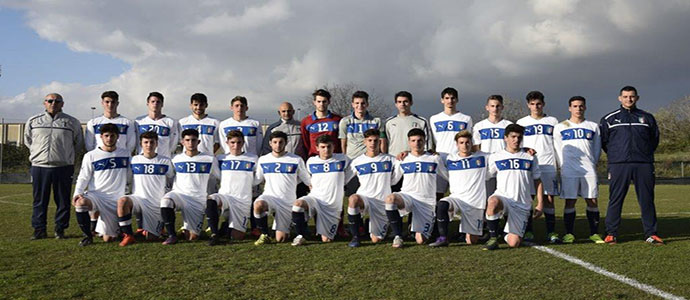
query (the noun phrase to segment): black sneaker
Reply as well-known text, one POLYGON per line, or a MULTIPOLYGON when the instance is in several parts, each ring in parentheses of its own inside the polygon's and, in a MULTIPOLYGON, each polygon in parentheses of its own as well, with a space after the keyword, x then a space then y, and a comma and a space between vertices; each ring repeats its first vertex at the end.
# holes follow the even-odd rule
POLYGON ((217 234, 211 234, 210 238, 209 236, 208 245, 210 246, 214 246, 219 244, 219 238, 217 234))
POLYGON ((35 229, 35 230, 31 238, 31 240, 37 240, 47 238, 47 233, 45 229, 35 229))
POLYGON ((66 239, 66 237, 64 233, 64 230, 62 229, 57 229, 55 232, 55 239, 66 239))
POLYGON ((82 247, 88 246, 92 244, 93 242, 93 238, 91 237, 86 237, 80 241, 79 246, 82 247))

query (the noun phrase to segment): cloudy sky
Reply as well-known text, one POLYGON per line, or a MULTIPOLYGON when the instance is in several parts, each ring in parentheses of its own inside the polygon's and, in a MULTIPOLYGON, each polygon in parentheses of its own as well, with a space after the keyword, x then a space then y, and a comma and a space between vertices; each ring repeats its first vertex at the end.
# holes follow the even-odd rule
POLYGON ((488 94, 500 94, 521 100, 530 89, 542 90, 547 96, 547 111, 561 119, 567 115, 567 98, 578 94, 588 98, 590 118, 597 119, 617 106, 616 96, 622 85, 635 85, 642 96, 639 107, 653 111, 690 93, 690 1, 605 0, 595 1, 559 0, 505 1, 236 1, 134 0, 112 1, 38 0, 16 1, 0 0, 0 62, 3 71, 0 80, 0 116, 10 121, 21 121, 42 110, 43 95, 57 91, 66 98, 65 111, 85 121, 91 116, 90 106, 100 107, 100 92, 113 89, 121 94, 120 112, 131 118, 145 114, 145 98, 149 91, 160 91, 166 96, 165 113, 177 118, 187 115, 189 95, 199 91, 209 95, 211 114, 221 119, 229 117, 228 100, 236 95, 248 96, 252 118, 274 120, 276 106, 284 100, 297 102, 319 85, 351 82, 390 101, 397 90, 409 90, 415 97, 414 112, 427 117, 440 110, 439 93, 446 85, 460 89, 461 111, 478 116, 488 94))

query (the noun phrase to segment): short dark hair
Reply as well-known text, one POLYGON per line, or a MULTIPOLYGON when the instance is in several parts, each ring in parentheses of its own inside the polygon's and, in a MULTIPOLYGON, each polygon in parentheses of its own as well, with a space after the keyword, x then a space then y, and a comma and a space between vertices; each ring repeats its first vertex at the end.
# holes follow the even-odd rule
POLYGON ((471 132, 467 130, 461 130, 454 136, 454 140, 456 141, 460 138, 468 138, 472 143, 472 140, 473 136, 471 132))
POLYGON ((228 140, 235 137, 240 138, 243 142, 244 140, 244 134, 239 130, 229 130, 231 131, 227 132, 227 136, 226 140, 228 140))
POLYGON ((453 96, 454 98, 458 98, 458 92, 455 88, 449 87, 447 87, 443 89, 441 95, 442 99, 446 94, 453 96))
POLYGON ((375 136, 380 137, 380 131, 377 129, 373 129, 367 129, 363 134, 365 139, 371 136, 375 136))
POLYGON ((414 129, 409 130, 407 136, 409 137, 407 138, 414 136, 421 136, 424 138, 426 138, 426 136, 425 132, 421 129, 417 128, 412 128, 414 129))
POLYGON ((509 124, 505 129, 504 133, 504 137, 507 137, 509 134, 514 132, 519 134, 522 136, 524 136, 524 127, 521 126, 517 124, 509 124))
POLYGON ((330 101, 331 97, 331 95, 327 90, 323 89, 318 89, 314 91, 312 95, 314 100, 316 97, 317 96, 321 96, 325 98, 330 101))
POLYGON ((635 92, 635 95, 638 95, 637 89, 635 87, 631 86, 625 86, 620 90, 619 95, 621 95, 623 91, 627 91, 628 92, 632 91, 635 92))
POLYGON ((114 134, 119 136, 119 131, 118 127, 115 124, 109 123, 105 124, 100 126, 99 130, 101 134, 105 133, 109 133, 114 134))
POLYGON ((199 137, 199 133, 196 129, 191 128, 183 130, 181 134, 180 135, 181 138, 183 138, 186 136, 193 136, 198 138, 199 137))
POLYGON ((369 100, 369 94, 364 91, 357 91, 352 94, 352 98, 353 102, 355 98, 360 98, 364 99, 367 103, 369 100))
POLYGON ((574 96, 570 98, 568 102, 570 106, 572 102, 577 101, 581 101, 586 104, 586 99, 582 96, 574 96))
POLYGON ((316 142, 317 145, 322 143, 326 144, 331 143, 329 144, 334 144, 334 142, 332 138, 328 135, 321 135, 317 137, 316 142))
POLYGON ((155 92, 150 92, 147 98, 147 103, 151 97, 155 97, 159 99, 163 102, 164 102, 164 96, 159 92, 153 91, 155 92))
POLYGON ((488 102, 488 101, 493 100, 500 102, 502 105, 503 103, 503 97, 500 95, 490 95, 487 99, 487 104, 488 102))
POLYGON ((147 131, 143 133, 139 136, 140 143, 143 139, 152 139, 158 141, 158 135, 156 132, 152 131, 147 131))
POLYGON ((235 96, 232 100, 231 98, 230 104, 232 105, 235 102, 239 101, 240 102, 246 106, 248 105, 248 102, 246 97, 238 95, 239 96, 235 96))
POLYGON ((117 92, 113 91, 106 91, 101 94, 101 99, 103 99, 107 97, 112 99, 116 101, 119 101, 119 96, 117 92))
POLYGON ((411 93, 407 91, 400 91, 396 93, 394 97, 394 101, 397 100, 398 97, 404 97, 410 100, 410 102, 413 102, 413 98, 411 93))
POLYGON ((542 92, 538 91, 530 91, 525 97, 527 102, 529 102, 531 100, 539 100, 543 102, 544 102, 544 96, 542 92))
POLYGON ((275 138, 281 138, 285 140, 286 142, 288 137, 286 133, 282 131, 272 131, 270 135, 269 136, 269 141, 275 138))
POLYGON ((196 101, 202 104, 208 104, 207 97, 205 94, 201 93, 196 93, 192 95, 190 99, 190 103, 192 103, 195 101, 196 101))

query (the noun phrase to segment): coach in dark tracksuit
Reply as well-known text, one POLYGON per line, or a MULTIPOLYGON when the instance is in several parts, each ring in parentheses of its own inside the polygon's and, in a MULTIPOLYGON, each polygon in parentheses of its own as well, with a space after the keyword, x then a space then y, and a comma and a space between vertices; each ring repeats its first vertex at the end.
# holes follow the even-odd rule
POLYGON ((653 244, 663 244, 662 240, 657 236, 657 223, 654 199, 655 174, 653 165, 654 159, 654 154, 659 142, 659 132, 656 121, 653 115, 637 108, 636 103, 639 99, 636 89, 630 85, 621 89, 619 97, 621 104, 619 109, 604 116, 601 120, 600 125, 602 148, 608 154, 608 171, 610 182, 609 200, 606 221, 607 243, 615 243, 621 219, 621 213, 623 202, 628 190, 631 179, 634 183, 641 213, 646 242, 653 244))

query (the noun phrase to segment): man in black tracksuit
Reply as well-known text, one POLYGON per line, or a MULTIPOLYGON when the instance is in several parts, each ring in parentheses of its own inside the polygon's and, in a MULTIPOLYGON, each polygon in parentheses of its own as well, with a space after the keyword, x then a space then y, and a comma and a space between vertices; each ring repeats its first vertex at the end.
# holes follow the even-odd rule
POLYGON ((630 181, 634 182, 642 219, 646 242, 653 244, 663 244, 662 240, 657 236, 657 224, 654 197, 655 176, 653 163, 654 159, 654 154, 659 142, 659 131, 653 115, 637 108, 636 103, 639 99, 636 88, 629 86, 624 86, 621 90, 618 98, 622 106, 617 110, 606 115, 601 120, 600 125, 602 148, 608 154, 608 174, 610 181, 609 201, 606 219, 606 243, 615 244, 621 219, 621 213, 623 202, 628 190, 630 181))

